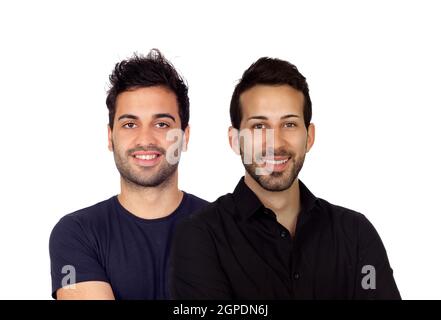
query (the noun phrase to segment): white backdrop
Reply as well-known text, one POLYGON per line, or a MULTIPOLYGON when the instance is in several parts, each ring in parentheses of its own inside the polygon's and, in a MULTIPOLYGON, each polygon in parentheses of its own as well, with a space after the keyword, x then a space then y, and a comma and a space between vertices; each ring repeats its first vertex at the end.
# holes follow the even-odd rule
POLYGON ((52 227, 65 214, 108 198, 119 192, 119 176, 107 146, 105 94, 109 75, 115 63, 135 52, 146 53, 153 47, 159 48, 174 64, 189 82, 191 107, 191 132, 189 149, 180 163, 180 188, 211 201, 232 190, 243 172, 240 160, 229 148, 227 137, 229 100, 234 86, 244 70, 260 56, 278 57, 293 62, 308 79, 313 106, 313 120, 317 129, 315 146, 308 155, 300 177, 315 194, 332 202, 364 213, 377 229, 386 247, 399 289, 404 299, 440 299, 441 242, 439 198, 441 118, 440 76, 441 72, 440 11, 438 1, 244 1, 228 4, 224 1, 124 1, 2 1, 0 5, 0 137, 1 141, 0 192, 0 299, 51 299, 48 239, 52 227))

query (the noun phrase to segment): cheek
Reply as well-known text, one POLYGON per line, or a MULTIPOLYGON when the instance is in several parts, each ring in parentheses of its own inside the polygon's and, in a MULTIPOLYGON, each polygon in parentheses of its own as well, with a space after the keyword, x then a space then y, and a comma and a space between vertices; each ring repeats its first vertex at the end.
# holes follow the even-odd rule
POLYGON ((291 148, 296 151, 294 152, 297 154, 302 154, 306 152, 307 143, 307 139, 306 136, 293 140, 293 141, 291 145, 291 148))
POLYGON ((114 151, 119 153, 126 152, 128 148, 129 149, 134 147, 134 145, 130 143, 130 138, 124 135, 120 134, 114 134, 112 138, 112 142, 114 151))
POLYGON ((175 132, 171 132, 168 137, 168 140, 167 137, 167 133, 164 133, 159 136, 157 136, 156 143, 157 146, 166 150, 168 150, 173 151, 178 149, 182 149, 183 145, 185 142, 184 137, 181 131, 177 131, 175 132))
MULTIPOLYGON (((241 149, 244 150, 252 151, 254 155, 255 154, 258 154, 262 152, 267 147, 266 138, 264 134, 260 135, 261 134, 253 134, 250 136, 243 137, 241 144, 241 149)), ((268 146, 270 145, 269 143, 268 146)))

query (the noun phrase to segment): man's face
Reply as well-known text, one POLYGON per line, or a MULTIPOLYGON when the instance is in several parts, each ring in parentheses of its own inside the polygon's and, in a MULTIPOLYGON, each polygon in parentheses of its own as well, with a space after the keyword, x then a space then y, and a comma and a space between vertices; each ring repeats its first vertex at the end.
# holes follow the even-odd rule
POLYGON ((156 187, 169 180, 176 172, 182 144, 186 145, 188 137, 188 126, 185 131, 186 140, 179 144, 179 150, 175 139, 167 139, 167 133, 172 133, 171 130, 180 132, 181 124, 176 96, 173 92, 164 87, 156 86, 152 87, 140 88, 120 93, 117 97, 116 104, 116 111, 112 130, 108 127, 108 144, 109 150, 113 151, 116 165, 123 179, 127 182, 144 187, 156 187), (171 163, 166 156, 167 150, 171 151, 177 157, 175 163, 171 163))
POLYGON ((248 174, 264 189, 270 191, 282 191, 290 188, 302 168, 306 153, 310 150, 314 141, 314 124, 309 125, 308 131, 305 127, 303 113, 304 98, 303 93, 287 85, 274 86, 266 85, 257 85, 244 92, 240 97, 242 116, 240 127, 240 134, 245 131, 250 132, 250 138, 241 140, 239 144, 242 161, 248 174), (247 150, 252 150, 252 161, 245 161, 247 150))

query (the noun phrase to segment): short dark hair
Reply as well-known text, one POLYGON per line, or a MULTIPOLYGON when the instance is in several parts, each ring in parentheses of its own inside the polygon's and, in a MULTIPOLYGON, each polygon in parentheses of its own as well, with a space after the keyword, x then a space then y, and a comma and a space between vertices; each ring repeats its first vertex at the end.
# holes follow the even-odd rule
POLYGON ((312 117, 312 105, 309 93, 308 85, 305 78, 298 70, 296 66, 286 61, 274 58, 262 57, 252 64, 244 73, 238 84, 236 86, 231 99, 230 108, 230 115, 232 126, 237 129, 239 129, 242 116, 240 101, 241 94, 247 90, 257 85, 288 85, 302 92, 304 96, 304 102, 303 115, 306 128, 308 128, 312 117))
POLYGON ((147 56, 135 54, 128 60, 124 60, 116 64, 114 69, 109 77, 110 83, 110 87, 107 93, 106 103, 109 113, 109 125, 112 130, 116 111, 116 100, 119 93, 144 87, 163 86, 174 92, 177 98, 182 131, 188 126, 189 118, 189 108, 188 87, 184 79, 178 73, 174 67, 161 53, 158 49, 152 49, 147 56))

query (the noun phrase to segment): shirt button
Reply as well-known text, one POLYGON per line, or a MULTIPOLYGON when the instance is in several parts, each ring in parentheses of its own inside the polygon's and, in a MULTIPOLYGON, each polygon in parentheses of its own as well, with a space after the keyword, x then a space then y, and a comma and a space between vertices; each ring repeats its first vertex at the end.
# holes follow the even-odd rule
POLYGON ((281 238, 286 238, 287 236, 287 232, 283 230, 283 232, 282 230, 280 234, 281 238))
POLYGON ((295 274, 294 272, 294 279, 297 280, 300 278, 300 274, 296 272, 295 274))

